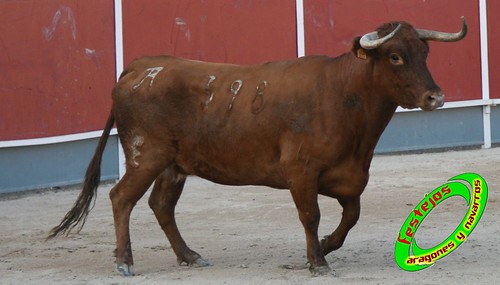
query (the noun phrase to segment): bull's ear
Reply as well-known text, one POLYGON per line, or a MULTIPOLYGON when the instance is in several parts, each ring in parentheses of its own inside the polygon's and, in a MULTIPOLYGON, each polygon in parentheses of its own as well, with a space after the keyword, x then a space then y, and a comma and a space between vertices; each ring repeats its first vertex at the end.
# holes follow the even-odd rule
POLYGON ((368 58, 367 52, 368 51, 361 47, 361 46, 359 42, 361 37, 356 37, 353 42, 352 52, 359 58, 365 60, 368 58))

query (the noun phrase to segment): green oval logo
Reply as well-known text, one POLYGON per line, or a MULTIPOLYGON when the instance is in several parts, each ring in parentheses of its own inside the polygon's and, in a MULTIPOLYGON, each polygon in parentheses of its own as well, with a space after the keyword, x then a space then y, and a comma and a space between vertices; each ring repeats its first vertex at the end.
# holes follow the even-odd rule
POLYGON ((488 191, 487 185, 485 181, 480 175, 472 173, 465 173, 449 179, 449 182, 440 186, 427 195, 412 211, 402 226, 398 234, 395 247, 395 260, 399 267, 407 271, 416 271, 424 269, 432 265, 438 260, 445 257, 453 251, 466 240, 479 221, 483 213, 486 206, 488 191), (465 199, 469 208, 466 214, 459 225, 452 234, 441 243, 431 248, 425 249, 420 248, 416 243, 414 237, 418 228, 429 213, 443 201, 454 196, 460 196, 465 199), (470 184, 471 190, 465 185, 459 181, 464 181, 470 184))

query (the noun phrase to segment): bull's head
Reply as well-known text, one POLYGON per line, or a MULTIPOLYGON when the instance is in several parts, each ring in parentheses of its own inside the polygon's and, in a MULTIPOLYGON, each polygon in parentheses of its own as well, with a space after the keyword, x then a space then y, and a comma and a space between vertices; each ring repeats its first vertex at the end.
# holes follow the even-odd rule
POLYGON ((386 94, 391 96, 396 103, 405 108, 419 108, 428 112, 444 105, 444 94, 434 81, 426 65, 426 61, 429 50, 427 41, 455 42, 463 39, 467 33, 467 24, 464 17, 462 17, 462 28, 460 32, 454 33, 448 33, 417 29, 413 28, 410 24, 403 22, 397 22, 385 24, 375 31, 355 40, 353 50, 360 59, 371 60, 374 84, 381 86, 386 94))

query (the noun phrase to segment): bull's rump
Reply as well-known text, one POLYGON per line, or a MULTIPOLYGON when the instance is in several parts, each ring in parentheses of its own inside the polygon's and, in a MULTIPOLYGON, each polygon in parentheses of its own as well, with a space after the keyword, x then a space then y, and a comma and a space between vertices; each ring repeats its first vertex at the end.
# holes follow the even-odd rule
POLYGON ((297 159, 301 158, 300 151, 304 152, 308 147, 307 141, 314 140, 318 131, 319 110, 321 103, 316 93, 318 74, 323 70, 315 69, 324 58, 320 57, 248 66, 208 63, 169 57, 148 57, 139 59, 129 65, 113 92, 114 110, 118 131, 123 142, 131 141, 138 132, 148 140, 158 141, 154 146, 163 145, 171 152, 165 159, 170 160, 184 173, 203 177, 219 183, 235 185, 251 184, 287 188, 282 167, 283 160, 289 159, 283 151, 294 152, 297 159))

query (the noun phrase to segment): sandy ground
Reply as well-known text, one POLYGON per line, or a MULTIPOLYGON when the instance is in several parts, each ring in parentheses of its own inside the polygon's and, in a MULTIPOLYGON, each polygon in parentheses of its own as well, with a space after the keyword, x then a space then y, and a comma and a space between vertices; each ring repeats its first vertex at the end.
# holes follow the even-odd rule
MULTIPOLYGON (((80 191, 76 188, 65 191, 44 191, 36 193, 0 197, 0 284, 328 284, 498 284, 500 280, 499 266, 500 232, 500 147, 495 149, 423 154, 378 156, 373 159, 370 181, 362 197, 362 208, 360 221, 350 233, 343 247, 326 257, 335 272, 329 276, 312 278, 305 265, 305 237, 289 192, 260 187, 230 187, 218 185, 196 178, 189 178, 177 209, 178 224, 188 244, 214 265, 203 268, 193 268, 177 265, 175 256, 147 204, 147 196, 140 200, 132 215, 131 230, 136 276, 127 278, 119 276, 114 270, 113 254, 115 238, 108 193, 112 185, 101 185, 96 204, 82 232, 44 242, 50 228, 57 224, 71 206, 80 191), (451 254, 426 270, 412 273, 399 269, 394 260, 394 247, 397 234, 403 222, 413 208, 426 194, 461 172, 477 172, 487 180, 490 192, 487 208, 480 222, 467 241, 451 254)), ((430 247, 440 242, 451 233, 465 214, 467 207, 462 198, 450 198, 445 201, 428 216, 416 234, 419 246, 430 247)), ((320 235, 329 234, 338 225, 341 209, 337 202, 321 196, 320 202, 322 217, 320 228, 320 235)))

